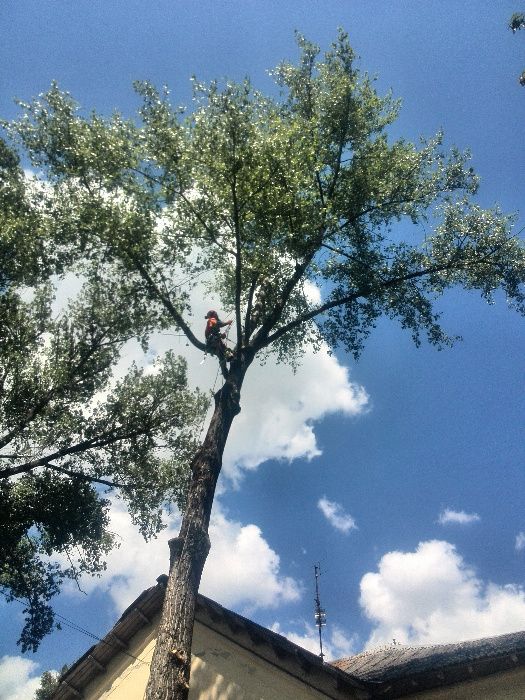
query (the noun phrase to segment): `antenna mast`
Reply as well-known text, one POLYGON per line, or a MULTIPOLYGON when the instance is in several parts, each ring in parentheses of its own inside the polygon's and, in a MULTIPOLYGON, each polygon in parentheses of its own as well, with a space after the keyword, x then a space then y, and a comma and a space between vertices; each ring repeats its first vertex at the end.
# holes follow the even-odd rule
POLYGON ((319 583, 318 581, 321 574, 320 562, 314 566, 315 580, 315 611, 314 613, 315 623, 318 628, 319 634, 320 653, 319 655, 322 661, 324 660, 323 646, 322 641, 322 627, 326 625, 326 611, 321 606, 319 592, 319 583))

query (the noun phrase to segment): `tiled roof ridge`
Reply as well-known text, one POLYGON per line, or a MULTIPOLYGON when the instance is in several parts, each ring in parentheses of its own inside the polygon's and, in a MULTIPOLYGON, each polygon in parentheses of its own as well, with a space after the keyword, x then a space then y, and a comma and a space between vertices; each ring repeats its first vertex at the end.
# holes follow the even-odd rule
MULTIPOLYGON (((504 640, 517 639, 521 638, 525 645, 525 630, 520 631, 505 633, 488 637, 477 637, 456 642, 448 642, 433 644, 412 644, 400 642, 378 645, 368 649, 364 649, 356 654, 336 659, 330 662, 332 665, 353 659, 376 655, 381 652, 410 651, 431 651, 436 654, 450 650, 455 650, 472 648, 483 645, 486 647, 495 642, 500 642, 504 640)), ((503 649, 501 653, 506 653, 503 649)))

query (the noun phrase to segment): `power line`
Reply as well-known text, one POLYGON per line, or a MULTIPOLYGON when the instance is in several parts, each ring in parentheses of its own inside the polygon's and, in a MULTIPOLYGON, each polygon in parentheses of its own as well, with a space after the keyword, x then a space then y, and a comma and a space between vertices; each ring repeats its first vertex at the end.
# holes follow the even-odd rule
MULTIPOLYGON (((136 661, 138 661, 142 664, 150 666, 150 664, 140 659, 132 654, 121 648, 118 644, 109 642, 79 625, 73 621, 58 613, 54 612, 54 616, 60 619, 64 624, 72 629, 85 635, 95 640, 113 648, 117 647, 120 652, 136 661)), ((26 602, 23 600, 11 595, 9 595, 0 589, 0 593, 6 598, 8 602, 15 601, 25 606, 26 602)))

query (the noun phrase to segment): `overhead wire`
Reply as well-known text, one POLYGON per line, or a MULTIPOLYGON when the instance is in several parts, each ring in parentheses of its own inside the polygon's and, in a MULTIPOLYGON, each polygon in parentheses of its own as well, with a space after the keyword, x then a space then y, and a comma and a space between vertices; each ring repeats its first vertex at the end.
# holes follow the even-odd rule
MULTIPOLYGON (((120 652, 136 661, 138 661, 145 665, 150 665, 149 663, 142 660, 132 654, 121 648, 121 646, 116 643, 112 643, 101 638, 94 633, 87 630, 80 625, 60 614, 55 612, 54 616, 60 619, 64 624, 72 629, 85 635, 95 640, 113 648, 117 648, 120 652)), ((0 592, 6 599, 9 602, 13 600, 23 605, 27 605, 25 601, 12 595, 8 595, 5 591, 0 590, 0 592)))

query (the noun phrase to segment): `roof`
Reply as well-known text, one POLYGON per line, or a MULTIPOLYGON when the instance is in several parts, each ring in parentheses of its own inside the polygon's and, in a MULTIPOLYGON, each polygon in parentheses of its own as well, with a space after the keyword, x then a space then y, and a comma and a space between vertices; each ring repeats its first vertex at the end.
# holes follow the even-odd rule
MULTIPOLYGON (((320 658, 277 634, 199 594, 196 607, 196 620, 283 671, 336 700, 348 700, 352 698, 399 698, 433 688, 444 687, 525 666, 525 632, 521 632, 454 644, 419 647, 392 646, 366 652, 325 664, 320 658)), ((126 653, 129 642, 140 629, 150 624, 161 609, 164 598, 167 576, 163 575, 157 579, 157 585, 145 590, 123 613, 118 621, 103 639, 93 646, 66 672, 53 696, 53 700, 73 700, 82 696, 83 689, 105 669, 112 658, 119 653, 126 653)))
MULTIPOLYGON (((322 661, 319 657, 291 642, 284 637, 238 614, 199 594, 197 598, 195 618, 202 624, 240 645, 276 667, 336 700, 370 697, 367 685, 350 674, 322 661)), ((151 623, 154 617, 161 609, 164 598, 167 576, 163 575, 157 579, 157 585, 144 591, 123 613, 112 629, 103 639, 93 646, 62 676, 60 685, 52 696, 53 700, 73 700, 82 696, 83 689, 105 669, 112 658, 119 653, 126 653, 129 642, 138 631, 151 623)))
POLYGON ((385 697, 401 697, 427 689, 445 686, 509 670, 525 665, 525 631, 488 638, 451 644, 414 647, 396 645, 366 652, 333 662, 334 666, 364 681, 372 681, 380 684, 385 697))

